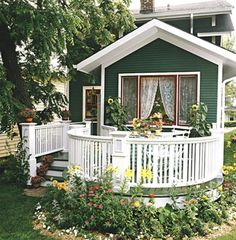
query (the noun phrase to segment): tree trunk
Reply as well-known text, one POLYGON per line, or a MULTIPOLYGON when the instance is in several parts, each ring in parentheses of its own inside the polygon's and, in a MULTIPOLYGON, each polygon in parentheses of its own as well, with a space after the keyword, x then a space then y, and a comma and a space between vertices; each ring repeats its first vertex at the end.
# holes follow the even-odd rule
POLYGON ((13 90, 13 97, 19 101, 21 103, 29 107, 32 106, 32 105, 29 94, 27 90, 26 82, 24 80, 21 75, 21 71, 17 59, 16 45, 12 39, 10 34, 10 30, 6 24, 0 22, 0 51, 2 58, 4 68, 5 66, 7 80, 14 84, 15 88, 13 90))

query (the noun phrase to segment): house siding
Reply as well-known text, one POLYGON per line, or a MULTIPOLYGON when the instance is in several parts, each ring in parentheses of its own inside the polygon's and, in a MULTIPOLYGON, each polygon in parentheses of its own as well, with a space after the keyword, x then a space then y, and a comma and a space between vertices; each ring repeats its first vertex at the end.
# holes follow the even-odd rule
POLYGON ((218 66, 189 52, 182 49, 160 39, 154 41, 142 48, 136 51, 117 62, 106 68, 105 73, 105 100, 110 96, 118 96, 118 73, 155 73, 178 72, 200 72, 200 101, 206 103, 209 109, 208 118, 209 122, 216 122, 217 116, 217 88, 218 70, 218 66))
POLYGON ((100 76, 101 71, 99 67, 90 75, 85 74, 81 72, 78 72, 74 79, 71 80, 69 86, 69 93, 70 91, 69 98, 69 106, 71 114, 70 119, 73 121, 83 121, 83 86, 100 86, 100 81, 101 83, 100 76))
POLYGON ((17 148, 17 144, 19 143, 20 139, 19 132, 17 126, 16 128, 15 126, 14 131, 17 135, 12 139, 5 133, 0 134, 0 158, 6 157, 10 155, 10 154, 14 154, 17 148))

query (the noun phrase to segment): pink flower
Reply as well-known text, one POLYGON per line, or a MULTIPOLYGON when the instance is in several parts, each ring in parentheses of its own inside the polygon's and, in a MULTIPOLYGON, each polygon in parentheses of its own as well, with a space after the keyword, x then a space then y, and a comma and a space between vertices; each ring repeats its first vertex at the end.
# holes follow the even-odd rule
POLYGON ((85 221, 85 224, 88 225, 89 223, 89 221, 85 221))
POLYGON ((92 206, 92 203, 90 202, 86 205, 88 206, 92 206))
POLYGON ((94 217, 92 214, 90 217, 91 220, 95 218, 94 217))
POLYGON ((81 199, 82 198, 85 197, 85 194, 80 194, 81 199))
POLYGON ((99 204, 98 208, 101 209, 103 209, 103 205, 101 204, 99 204))
POLYGON ((96 209, 97 205, 97 204, 93 204, 93 205, 96 209))
POLYGON ((108 189, 107 192, 112 193, 113 193, 113 190, 112 189, 108 189))

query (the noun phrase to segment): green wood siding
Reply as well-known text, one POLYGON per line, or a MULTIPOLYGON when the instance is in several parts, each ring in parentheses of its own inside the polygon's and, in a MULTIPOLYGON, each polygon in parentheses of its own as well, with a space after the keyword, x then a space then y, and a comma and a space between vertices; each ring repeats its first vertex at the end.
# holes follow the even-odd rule
POLYGON ((81 72, 78 72, 74 79, 71 80, 69 86, 69 93, 70 91, 69 98, 69 103, 71 115, 70 118, 73 121, 82 121, 83 113, 83 86, 100 86, 100 68, 99 68, 94 71, 92 75, 88 75, 81 72))
POLYGON ((200 100, 208 105, 209 110, 208 119, 212 122, 216 122, 217 100, 217 88, 218 66, 193 54, 171 44, 159 39, 134 52, 121 60, 106 68, 105 75, 105 100, 110 96, 118 96, 118 73, 150 73, 178 72, 200 72, 200 100))

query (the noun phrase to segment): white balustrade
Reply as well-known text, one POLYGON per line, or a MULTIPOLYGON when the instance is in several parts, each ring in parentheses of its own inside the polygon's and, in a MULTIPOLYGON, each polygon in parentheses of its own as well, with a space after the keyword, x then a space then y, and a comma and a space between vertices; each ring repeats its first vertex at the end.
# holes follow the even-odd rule
POLYGON ((91 136, 91 135, 87 136, 82 134, 81 135, 82 131, 79 132, 79 129, 72 129, 68 131, 69 139, 69 165, 80 165, 83 170, 85 175, 92 177, 101 175, 104 170, 108 165, 112 164, 112 137, 91 136))
POLYGON ((145 138, 129 138, 129 132, 123 132, 115 131, 111 133, 111 137, 91 136, 86 136, 73 130, 68 131, 70 141, 69 144, 69 164, 74 165, 80 165, 87 176, 93 177, 97 174, 101 174, 108 165, 111 164, 120 170, 121 180, 124 176, 124 172, 127 167, 133 170, 134 175, 129 186, 133 186, 141 182, 141 169, 149 169, 152 173, 152 180, 143 179, 143 186, 149 188, 178 187, 199 184, 210 181, 218 177, 222 169, 223 161, 223 148, 222 139, 223 133, 214 131, 212 136, 197 138, 172 138, 174 137, 162 138, 162 137, 153 139, 145 138))
MULTIPOLYGON (((68 151, 68 137, 67 132, 70 127, 71 121, 63 121, 60 123, 52 123, 45 125, 36 125, 36 123, 21 123, 22 129, 22 137, 24 140, 24 146, 27 151, 28 155, 30 156, 29 161, 30 175, 31 177, 36 175, 36 170, 37 164, 36 157, 38 157, 60 151, 68 151)), ((75 129, 80 128, 83 134, 91 134, 91 126, 89 122, 84 123, 86 124, 78 124, 72 128, 75 129)), ((30 186, 30 181, 28 183, 30 186)))

